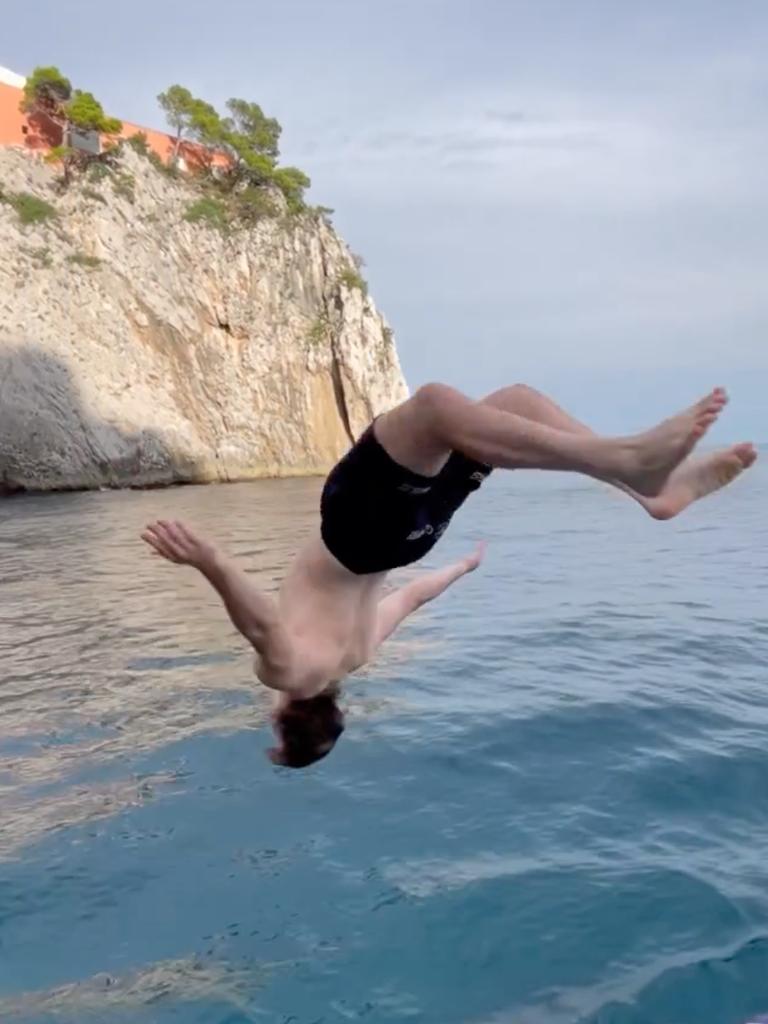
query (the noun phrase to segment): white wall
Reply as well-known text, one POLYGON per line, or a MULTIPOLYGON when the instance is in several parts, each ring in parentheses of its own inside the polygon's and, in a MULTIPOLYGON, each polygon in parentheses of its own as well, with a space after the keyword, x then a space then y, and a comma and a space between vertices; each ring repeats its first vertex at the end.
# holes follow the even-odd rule
POLYGON ((16 88, 23 88, 26 80, 25 77, 1 66, 0 67, 0 83, 12 86, 16 88))

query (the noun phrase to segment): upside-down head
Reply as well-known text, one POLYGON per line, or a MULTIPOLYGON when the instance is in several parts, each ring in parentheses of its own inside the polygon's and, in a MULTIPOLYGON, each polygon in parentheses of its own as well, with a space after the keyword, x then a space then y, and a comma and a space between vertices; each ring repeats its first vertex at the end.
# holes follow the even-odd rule
POLYGON ((332 750, 345 727, 343 714, 338 705, 336 692, 325 692, 317 696, 306 699, 293 699, 286 701, 273 717, 274 729, 280 745, 269 750, 268 754, 273 764, 295 768, 304 768, 323 758, 332 750))

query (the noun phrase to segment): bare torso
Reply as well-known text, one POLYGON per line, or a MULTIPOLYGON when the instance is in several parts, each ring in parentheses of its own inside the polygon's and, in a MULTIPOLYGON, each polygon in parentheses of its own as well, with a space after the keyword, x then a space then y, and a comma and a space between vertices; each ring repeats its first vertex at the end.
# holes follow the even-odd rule
POLYGON ((376 645, 378 609, 387 573, 355 576, 330 554, 318 533, 300 549, 279 590, 278 602, 285 655, 270 662, 267 657, 256 656, 256 675, 268 687, 313 695, 321 691, 330 683, 336 682, 368 661, 376 645))

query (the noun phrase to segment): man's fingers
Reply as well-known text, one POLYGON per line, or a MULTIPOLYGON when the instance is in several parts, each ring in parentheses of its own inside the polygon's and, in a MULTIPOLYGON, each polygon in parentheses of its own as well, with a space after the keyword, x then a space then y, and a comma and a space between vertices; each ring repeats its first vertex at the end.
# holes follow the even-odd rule
POLYGON ((141 537, 148 543, 155 547, 161 547, 168 542, 164 532, 156 526, 147 526, 141 537))
POLYGON ((168 521, 162 520, 161 523, 167 536, 174 545, 181 550, 183 550, 188 547, 189 542, 179 522, 175 521, 168 521))
POLYGON ((159 553, 164 553, 165 544, 161 538, 148 530, 141 534, 141 538, 155 551, 159 553))
POLYGON ((154 549, 164 557, 177 561, 182 557, 182 552, 178 544, 173 539, 167 531, 158 525, 148 526, 142 534, 142 538, 154 549))
POLYGON ((172 522, 164 520, 158 520, 157 522, 148 526, 146 530, 162 541, 169 544, 179 543, 178 535, 173 526, 172 522))
POLYGON ((183 521, 175 521, 175 525, 178 531, 185 540, 189 543, 197 543, 198 539, 193 530, 183 521))
POLYGON ((174 538, 177 532, 173 521, 169 520, 158 520, 157 526, 162 534, 170 538, 174 538))

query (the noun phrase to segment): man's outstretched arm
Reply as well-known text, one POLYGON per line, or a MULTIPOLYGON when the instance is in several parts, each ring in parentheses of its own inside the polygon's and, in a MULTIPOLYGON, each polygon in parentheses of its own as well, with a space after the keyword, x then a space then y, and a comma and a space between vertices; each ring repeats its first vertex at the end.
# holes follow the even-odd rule
POLYGON ((282 632, 276 603, 253 585, 247 574, 210 542, 198 536, 186 525, 180 521, 160 520, 145 529, 141 536, 151 547, 155 553, 174 563, 190 565, 198 570, 214 588, 221 598, 233 624, 261 655, 271 661, 280 658, 282 632))
POLYGON ((375 642, 377 646, 387 639, 406 618, 423 605, 437 597, 458 579, 477 568, 483 559, 485 551, 485 544, 481 542, 473 554, 444 568, 427 574, 412 581, 408 584, 384 597, 379 604, 375 642))

